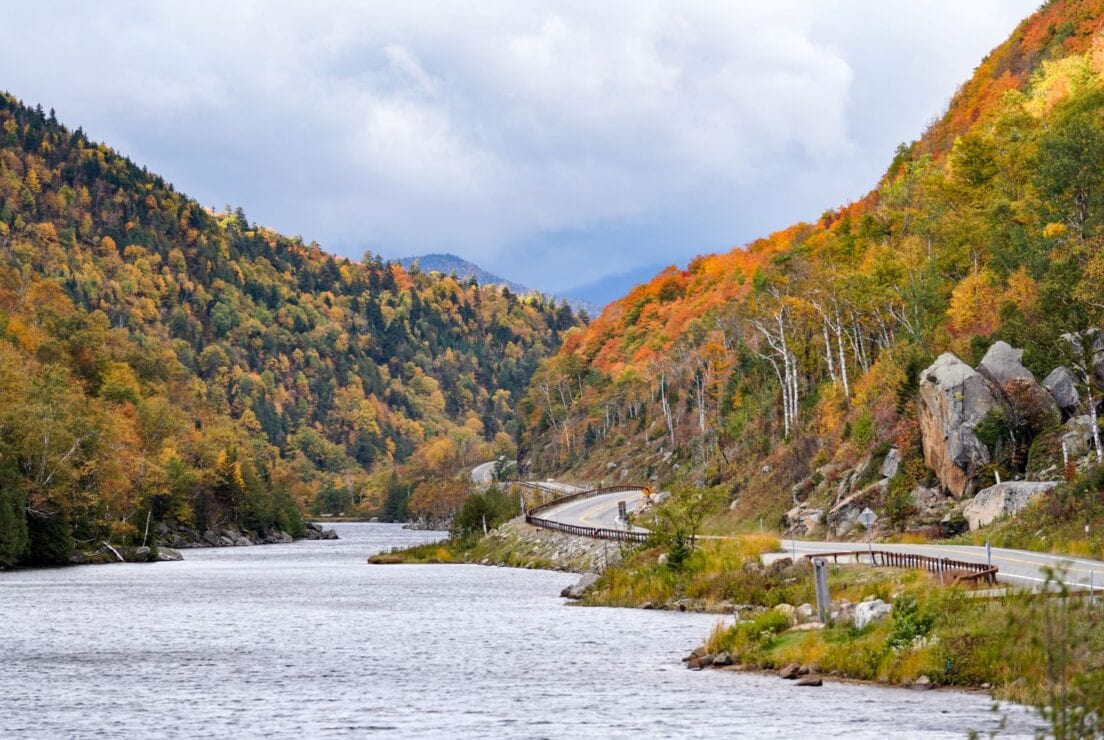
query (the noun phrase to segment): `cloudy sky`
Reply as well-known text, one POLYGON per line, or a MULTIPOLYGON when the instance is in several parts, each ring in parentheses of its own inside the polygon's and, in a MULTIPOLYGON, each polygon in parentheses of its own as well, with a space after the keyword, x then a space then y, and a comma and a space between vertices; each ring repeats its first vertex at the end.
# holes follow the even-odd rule
POLYGON ((729 248, 859 196, 874 184, 898 143, 917 137, 986 52, 1001 41, 1040 0, 853 0, 520 2, 264 2, 253 0, 88 3, 41 0, 5 8, 6 39, 0 47, 0 86, 30 104, 38 103, 163 175, 208 206, 241 205, 252 220, 317 241, 331 251, 359 258, 366 248, 389 257, 452 250, 507 277, 547 290, 566 291, 612 275, 686 261, 695 254, 729 248))

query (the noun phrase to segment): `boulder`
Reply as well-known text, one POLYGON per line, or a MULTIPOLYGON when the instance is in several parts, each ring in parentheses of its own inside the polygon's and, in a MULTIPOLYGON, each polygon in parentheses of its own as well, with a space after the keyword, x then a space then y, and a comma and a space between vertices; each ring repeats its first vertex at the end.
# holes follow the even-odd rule
POLYGON ((895 477, 898 471, 901 459, 899 451, 897 447, 892 447, 887 453, 885 458, 882 463, 880 471, 882 479, 891 479, 895 477))
POLYGON ((733 660, 728 652, 720 652, 713 656, 712 665, 715 667, 721 667, 728 666, 733 664, 733 660))
POLYGON ((929 690, 935 687, 930 678, 926 675, 922 675, 909 684, 910 688, 917 690, 929 690))
POLYGON ((586 590, 594 584, 598 579, 598 574, 588 573, 581 576, 578 582, 573 585, 564 588, 561 592, 561 597, 572 599, 580 599, 586 590))
POLYGON ((854 624, 855 628, 860 630, 873 623, 881 620, 888 616, 891 612, 891 606, 880 599, 874 599, 870 601, 864 601, 858 604, 854 610, 854 624))
POLYGON ((166 562, 183 561, 183 556, 179 551, 168 547, 160 547, 159 546, 156 561, 166 562))
MULTIPOLYGON (((959 498, 973 491, 977 470, 990 462, 990 451, 977 437, 974 430, 990 411, 999 406, 999 401, 986 378, 951 353, 944 353, 922 373, 920 381, 920 402, 919 415, 925 463, 936 475, 944 489, 959 498)), ((1004 373, 998 366, 995 372, 1004 373)))
POLYGON ((1077 378, 1069 368, 1062 366, 1058 366, 1043 380, 1043 386, 1051 395, 1060 409, 1067 414, 1075 413, 1081 402, 1080 396, 1077 387, 1077 378))
POLYGON ((1092 419, 1090 415, 1081 415, 1070 418, 1062 428, 1061 442, 1065 447, 1070 460, 1073 461, 1094 450, 1093 444, 1092 419))
POLYGON ((803 503, 792 508, 785 514, 786 532, 791 535, 808 536, 814 534, 821 529, 821 522, 824 516, 824 509, 812 507, 803 503))
POLYGON ((913 488, 909 495, 912 506, 916 509, 918 516, 921 520, 933 518, 938 519, 944 514, 949 500, 938 487, 922 487, 913 488))
POLYGON ((803 624, 813 622, 816 616, 816 611, 811 604, 806 603, 797 607, 794 613, 794 615, 798 624, 803 624))
POLYGON ((887 489, 888 481, 882 479, 845 498, 830 509, 826 517, 827 527, 830 534, 841 537, 847 535, 858 526, 858 517, 865 508, 876 505, 887 489))
POLYGON ((818 675, 810 674, 797 679, 795 686, 806 687, 819 687, 823 685, 823 679, 818 675))
POLYGON ((1058 483, 1053 481, 1045 482, 1008 481, 981 490, 974 499, 966 504, 963 513, 971 530, 975 530, 1007 515, 1014 515, 1023 509, 1031 499, 1056 487, 1058 483))
POLYGON ((987 352, 978 367, 978 372, 987 378, 998 392, 1004 405, 1019 415, 1027 415, 1040 417, 1053 416, 1053 424, 1061 421, 1061 413, 1058 404, 1052 394, 1038 384, 1034 375, 1022 363, 1023 350, 1013 348, 1005 342, 997 341, 987 352))
POLYGON ((797 663, 792 663, 787 665, 779 671, 779 677, 786 680, 793 680, 798 678, 801 674, 801 666, 797 663))
POLYGON ((207 529, 202 536, 203 540, 210 546, 221 546, 220 537, 213 530, 207 529))
POLYGON ((796 611, 795 607, 789 604, 783 603, 775 606, 773 610, 774 611, 784 615, 788 619, 790 624, 793 625, 796 623, 796 611))
POLYGON ((1034 383, 1036 378, 1022 363, 1023 350, 1014 348, 1004 341, 998 341, 991 346, 979 364, 976 370, 997 386, 1003 386, 1014 380, 1028 380, 1034 383))
POLYGON ((151 560, 151 549, 147 546, 139 546, 133 550, 131 559, 136 562, 146 562, 151 560))

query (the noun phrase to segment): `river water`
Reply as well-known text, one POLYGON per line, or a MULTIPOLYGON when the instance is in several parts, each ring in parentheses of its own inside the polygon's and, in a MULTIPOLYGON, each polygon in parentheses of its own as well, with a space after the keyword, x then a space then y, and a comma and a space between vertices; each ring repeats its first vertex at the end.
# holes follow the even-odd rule
MULTIPOLYGON (((773 677, 684 669, 679 659, 715 625, 716 617, 651 611, 566 607, 557 593, 576 578, 570 574, 470 566, 368 566, 364 560, 371 552, 433 539, 436 535, 382 524, 338 524, 340 540, 251 547, 185 551, 185 562, 29 570, 0 575, 0 737, 195 737, 226 736, 628 737, 717 736, 756 737, 964 737, 969 729, 992 730, 999 720, 986 696, 945 692, 919 692, 840 684, 804 689, 773 677)), ((1025 710, 1013 710, 1009 735, 1031 736, 1032 722, 1025 710)))

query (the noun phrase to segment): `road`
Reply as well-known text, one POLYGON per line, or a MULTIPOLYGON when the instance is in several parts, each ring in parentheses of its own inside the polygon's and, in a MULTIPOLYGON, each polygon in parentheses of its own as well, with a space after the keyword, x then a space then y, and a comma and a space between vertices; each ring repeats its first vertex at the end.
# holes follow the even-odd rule
MULTIPOLYGON (((625 501, 630 514, 639 505, 643 494, 639 491, 628 491, 626 492, 612 493, 573 501, 546 510, 539 515, 542 518, 576 526, 613 529, 623 529, 625 524, 618 519, 620 501, 625 501)), ((632 527, 636 531, 648 531, 639 527, 632 527)))
MULTIPOLYGON (((991 548, 992 564, 998 567, 998 580, 1013 585, 1038 588, 1046 582, 1045 568, 1066 569, 1062 581, 1073 588, 1104 587, 1104 561, 1004 548, 991 548)), ((543 512, 543 518, 579 526, 606 528, 618 528, 623 526, 617 519, 619 501, 625 501, 631 513, 638 505, 643 495, 640 491, 607 494, 566 503, 543 512)), ((970 562, 987 563, 984 546, 873 543, 879 550, 947 558, 970 562)), ((806 541, 786 539, 781 541, 785 554, 795 554, 799 557, 820 552, 851 551, 865 549, 865 544, 860 542, 806 541)), ((581 489, 570 484, 546 481, 530 484, 560 494, 571 493, 581 489)), ((635 526, 637 531, 647 531, 635 526)))
MULTIPOLYGON (((992 548, 992 564, 998 567, 998 580, 1009 584, 1030 587, 1039 587, 1047 580, 1043 568, 1066 568, 1064 583, 1075 588, 1086 588, 1092 583, 1098 588, 1104 585, 1104 562, 1080 558, 1005 548, 992 548)), ((966 562, 987 563, 984 546, 954 545, 893 544, 873 543, 878 550, 949 558, 966 562)), ((795 553, 798 557, 819 552, 831 552, 860 550, 866 547, 863 543, 849 542, 814 542, 782 539, 782 546, 786 553, 795 553)))
POLYGON ((494 472, 497 461, 489 461, 476 466, 471 470, 471 479, 474 484, 489 484, 493 482, 494 472))

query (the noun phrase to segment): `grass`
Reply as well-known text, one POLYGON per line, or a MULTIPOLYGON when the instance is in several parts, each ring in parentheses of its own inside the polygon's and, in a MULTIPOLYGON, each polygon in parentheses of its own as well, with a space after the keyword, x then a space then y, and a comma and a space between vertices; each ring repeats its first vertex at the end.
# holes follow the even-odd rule
POLYGON ((741 572, 747 562, 758 562, 760 554, 776 550, 779 544, 777 538, 756 534, 716 540, 700 540, 699 545, 679 568, 673 568, 659 562, 665 548, 648 548, 630 555, 622 565, 607 568, 597 584, 589 592, 583 603, 591 605, 636 607, 648 602, 658 605, 671 603, 680 599, 692 599, 699 602, 697 608, 711 610, 730 597, 730 589, 726 587, 733 574, 741 572))
POLYGON ((864 585, 855 580, 841 590, 835 585, 831 590, 834 599, 867 591, 884 597, 887 591, 896 594, 892 616, 860 630, 844 625, 831 625, 820 631, 805 632, 787 631, 789 625, 774 611, 730 625, 719 624, 705 642, 707 652, 728 652, 743 668, 778 669, 795 662, 821 672, 855 679, 905 685, 925 676, 940 686, 975 687, 989 684, 1001 698, 1040 705, 1048 701, 1060 684, 1102 674, 1099 657, 1104 651, 1104 609, 1090 608, 1086 600, 1017 592, 1001 598, 980 598, 963 588, 944 588, 919 572, 880 571, 891 579, 864 585))
POLYGON ((375 554, 368 558, 368 562, 374 564, 435 564, 464 562, 451 541, 442 543, 429 543, 415 546, 401 550, 375 554))

